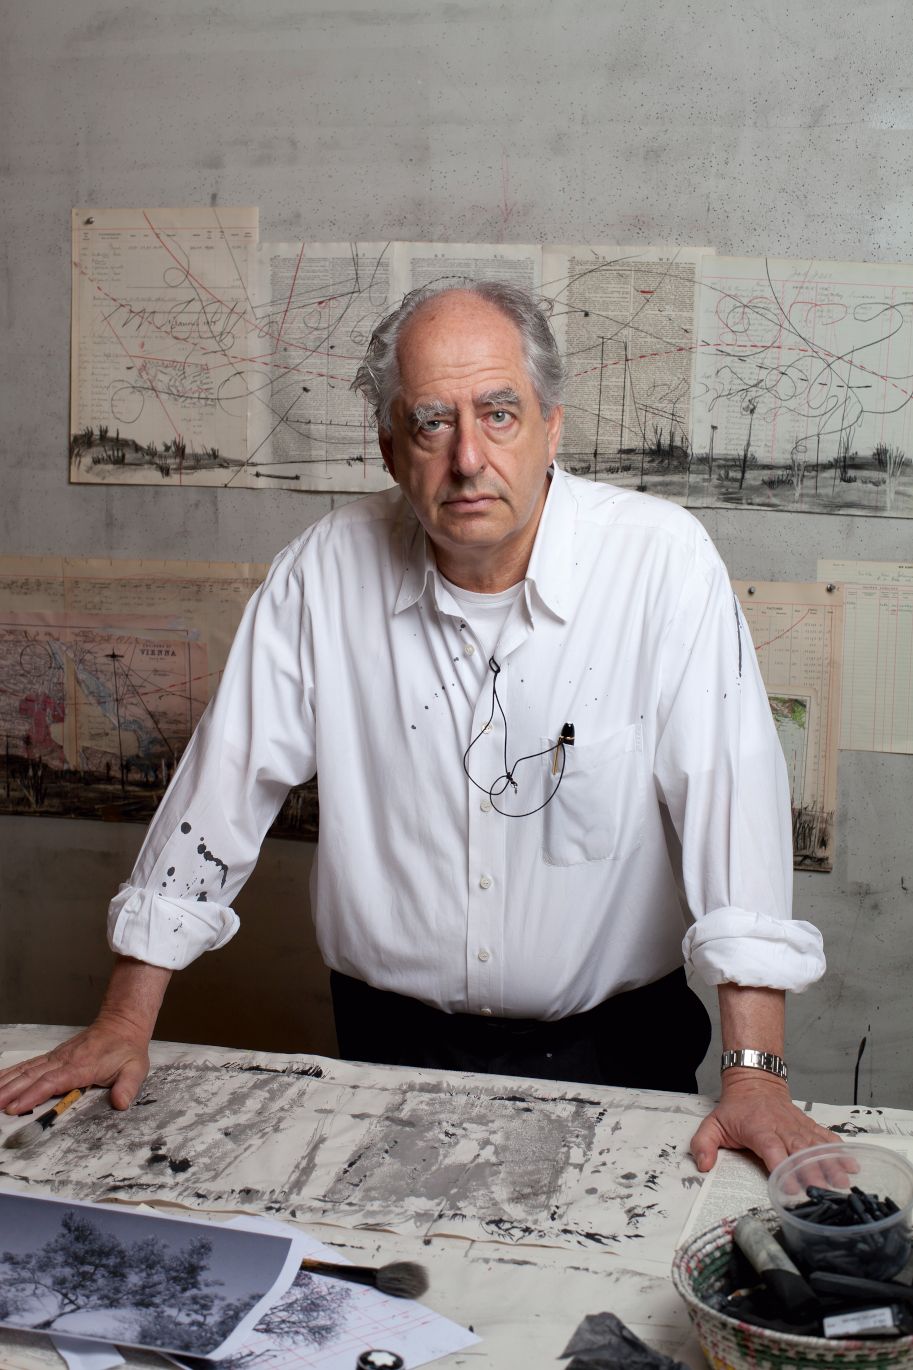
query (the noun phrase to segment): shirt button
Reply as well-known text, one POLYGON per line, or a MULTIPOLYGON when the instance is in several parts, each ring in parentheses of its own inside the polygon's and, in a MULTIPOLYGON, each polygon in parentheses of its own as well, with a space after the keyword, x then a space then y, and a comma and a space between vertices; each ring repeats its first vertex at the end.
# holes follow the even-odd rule
POLYGON ((475 651, 474 644, 468 643, 464 645, 463 651, 465 656, 469 657, 473 655, 475 651))
POLYGON ((490 958, 491 953, 486 949, 483 948, 478 951, 477 955, 480 962, 487 962, 490 958))
POLYGON ((489 889, 493 882, 491 876, 485 874, 480 877, 479 884, 482 889, 489 889))
POLYGON ((480 1012, 482 1016, 492 1016, 492 1009, 486 1006, 481 1008, 480 1012))
POLYGON ((480 808, 482 812, 487 813, 492 810, 492 805, 489 799, 483 799, 480 804, 480 808))
POLYGON ((493 724, 489 722, 490 723, 486 724, 483 730, 484 733, 491 733, 493 729, 493 724))

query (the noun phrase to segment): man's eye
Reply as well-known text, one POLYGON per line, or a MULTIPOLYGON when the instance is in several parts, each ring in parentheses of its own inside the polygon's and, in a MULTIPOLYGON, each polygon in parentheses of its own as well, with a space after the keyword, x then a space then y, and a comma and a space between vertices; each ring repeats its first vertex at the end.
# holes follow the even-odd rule
POLYGON ((429 419, 423 421, 419 426, 421 432, 428 433, 438 433, 443 425, 443 420, 439 419, 429 419))
POLYGON ((511 420, 512 416, 508 410, 498 409, 500 410, 491 411, 489 415, 490 420, 496 425, 503 426, 511 420))

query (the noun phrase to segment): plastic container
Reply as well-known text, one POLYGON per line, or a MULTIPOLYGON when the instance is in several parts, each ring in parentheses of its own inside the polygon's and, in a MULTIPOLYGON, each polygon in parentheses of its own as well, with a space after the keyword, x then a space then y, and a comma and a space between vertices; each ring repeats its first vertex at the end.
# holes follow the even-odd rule
POLYGON ((911 1252, 911 1215, 913 1211, 913 1168, 901 1154, 870 1144, 829 1143, 795 1152, 776 1167, 768 1179, 769 1199, 779 1217, 786 1247, 801 1272, 826 1271, 879 1280, 889 1279, 903 1267, 911 1252), (809 1199, 809 1187, 847 1195, 854 1189, 895 1202, 898 1211, 887 1217, 838 1227, 808 1220, 792 1210, 809 1199))

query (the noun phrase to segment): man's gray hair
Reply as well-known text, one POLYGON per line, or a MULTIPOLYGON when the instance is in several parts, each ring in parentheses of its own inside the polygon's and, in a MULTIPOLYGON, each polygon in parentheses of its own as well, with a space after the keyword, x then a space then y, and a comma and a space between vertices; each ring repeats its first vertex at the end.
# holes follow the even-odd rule
POLYGON ((351 388, 362 394, 374 414, 379 430, 390 431, 393 405, 399 393, 400 381, 397 347, 403 326, 425 303, 440 295, 453 292, 475 295, 501 311, 517 328, 520 335, 529 379, 538 398, 543 417, 547 417, 561 401, 564 378, 564 365, 548 320, 549 304, 539 302, 525 289, 505 281, 481 281, 452 278, 416 289, 405 296, 401 304, 379 323, 372 334, 365 357, 356 374, 351 388))

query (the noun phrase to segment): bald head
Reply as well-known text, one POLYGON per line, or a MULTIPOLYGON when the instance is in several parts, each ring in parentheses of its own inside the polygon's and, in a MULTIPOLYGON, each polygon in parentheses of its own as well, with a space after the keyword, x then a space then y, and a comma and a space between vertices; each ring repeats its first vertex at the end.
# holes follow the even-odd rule
POLYGON ((510 322, 517 331, 528 377, 537 397, 544 418, 561 403, 564 368, 545 310, 528 292, 508 282, 487 281, 479 282, 466 279, 439 283, 410 292, 398 308, 385 317, 374 331, 364 360, 357 373, 352 387, 362 394, 373 412, 380 430, 389 432, 393 405, 400 391, 400 362, 399 343, 411 320, 420 313, 453 297, 481 301, 510 322))

